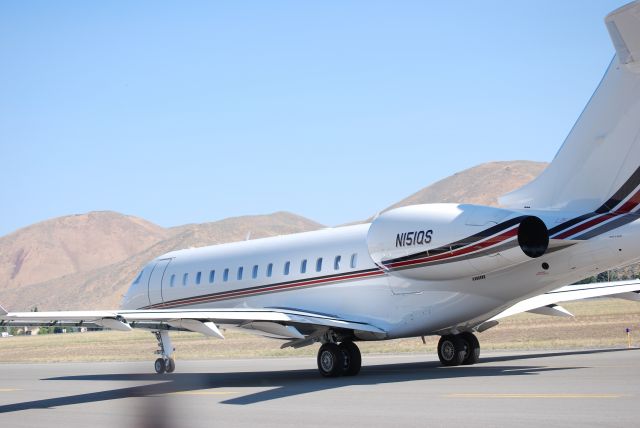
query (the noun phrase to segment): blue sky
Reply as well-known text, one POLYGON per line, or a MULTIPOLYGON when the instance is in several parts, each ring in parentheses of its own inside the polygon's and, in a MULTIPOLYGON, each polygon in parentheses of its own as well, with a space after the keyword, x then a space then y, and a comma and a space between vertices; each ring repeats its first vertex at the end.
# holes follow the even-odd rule
POLYGON ((614 53, 602 18, 625 1, 491 1, 451 2, 401 1, 333 1, 158 2, 10 1, 0 3, 0 202, 0 235, 51 217, 97 210, 112 210, 142 217, 164 226, 216 220, 232 216, 288 210, 330 226, 362 219, 441 178, 483 162, 499 160, 551 160, 598 83, 614 53))

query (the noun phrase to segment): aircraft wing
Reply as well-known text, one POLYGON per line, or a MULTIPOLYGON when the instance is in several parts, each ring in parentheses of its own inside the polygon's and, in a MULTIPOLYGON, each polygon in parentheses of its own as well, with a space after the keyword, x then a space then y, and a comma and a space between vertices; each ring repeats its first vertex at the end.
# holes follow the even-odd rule
POLYGON ((586 284, 580 285, 571 285, 560 288, 535 297, 524 300, 514 305, 490 319, 485 323, 490 323, 509 316, 524 312, 529 312, 547 315, 572 317, 574 315, 557 304, 562 302, 580 300, 588 298, 608 296, 613 297, 636 301, 640 301, 640 280, 624 281, 586 284))
POLYGON ((215 309, 181 309, 89 311, 23 312, 9 312, 0 307, 0 326, 55 326, 76 327, 85 326, 92 327, 97 326, 122 331, 129 331, 133 328, 153 330, 174 330, 198 332, 213 337, 225 339, 219 328, 238 328, 252 333, 269 337, 284 339, 306 340, 330 329, 341 331, 351 331, 360 336, 373 336, 383 338, 387 335, 384 330, 368 323, 343 319, 330 315, 287 309, 274 308, 260 309, 237 308, 215 309))

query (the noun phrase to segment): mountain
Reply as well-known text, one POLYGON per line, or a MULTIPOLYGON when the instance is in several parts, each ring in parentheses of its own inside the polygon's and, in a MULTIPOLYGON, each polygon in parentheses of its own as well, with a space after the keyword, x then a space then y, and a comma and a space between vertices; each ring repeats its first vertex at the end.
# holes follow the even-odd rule
POLYGON ((502 195, 517 189, 535 178, 545 169, 548 164, 543 162, 521 161, 512 161, 508 162, 493 162, 481 164, 450 176, 430 185, 389 207, 384 211, 403 206, 430 203, 464 203, 493 206, 499 206, 497 198, 502 195))
MULTIPOLYGON (((165 239, 157 240, 133 255, 93 269, 84 269, 36 283, 22 285, 19 290, 0 288, 0 302, 13 310, 27 310, 35 306, 40 310, 56 310, 116 308, 132 280, 143 265, 158 256, 173 250, 244 240, 250 232, 251 239, 320 229, 324 226, 300 216, 285 212, 278 212, 270 215, 247 216, 231 218, 215 222, 182 226, 163 230, 165 239)), ((117 241, 127 237, 114 234, 113 238, 117 241)), ((97 244, 109 245, 109 238, 97 244)))
POLYGON ((0 290, 4 291, 19 289, 23 286, 80 272, 86 272, 124 260, 168 237, 170 233, 161 227, 140 218, 106 211, 56 218, 32 225, 0 238, 0 290))
MULTIPOLYGON (((92 213, 57 218, 32 225, 0 238, 0 303, 14 310, 27 310, 35 306, 40 310, 53 310, 115 308, 132 280, 143 265, 158 256, 172 250, 223 243, 313 230, 325 227, 317 223, 291 213, 279 212, 267 215, 237 217, 204 224, 192 224, 171 228, 163 228, 142 219, 112 212, 90 212, 92 213)), ((545 169, 546 163, 516 161, 512 162, 493 162, 476 166, 448 177, 421 190, 388 208, 420 203, 453 202, 497 205, 497 197, 525 184, 545 169)))

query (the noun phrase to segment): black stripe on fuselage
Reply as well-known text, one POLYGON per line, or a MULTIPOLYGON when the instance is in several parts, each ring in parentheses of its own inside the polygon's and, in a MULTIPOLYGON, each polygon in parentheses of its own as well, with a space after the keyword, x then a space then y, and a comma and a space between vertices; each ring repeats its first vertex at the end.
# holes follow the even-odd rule
POLYGON ((549 230, 549 236, 551 237, 573 226, 599 214, 595 213, 595 212, 591 212, 580 216, 565 222, 557 226, 556 226, 549 230))
POLYGON ((640 166, 620 188, 614 195, 595 211, 598 214, 602 214, 611 211, 625 199, 629 196, 632 191, 640 185, 640 166))
POLYGON ((579 240, 587 240, 598 235, 605 233, 612 230, 630 223, 640 218, 639 214, 626 214, 614 219, 605 224, 588 231, 581 235, 576 236, 574 239, 579 240))

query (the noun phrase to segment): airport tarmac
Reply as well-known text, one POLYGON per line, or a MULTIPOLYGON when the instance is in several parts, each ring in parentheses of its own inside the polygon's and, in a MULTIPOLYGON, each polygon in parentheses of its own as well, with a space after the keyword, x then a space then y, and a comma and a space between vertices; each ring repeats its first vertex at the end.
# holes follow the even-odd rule
POLYGON ((582 427, 635 426, 640 425, 640 349, 551 352, 525 352, 487 353, 475 366, 443 368, 432 355, 364 355, 362 371, 359 376, 325 379, 318 375, 313 358, 178 361, 176 374, 152 375, 153 363, 0 364, 0 426, 23 427, 46 426, 71 427, 189 427, 242 426, 278 427, 309 426, 317 427, 462 426, 578 426, 582 427))

